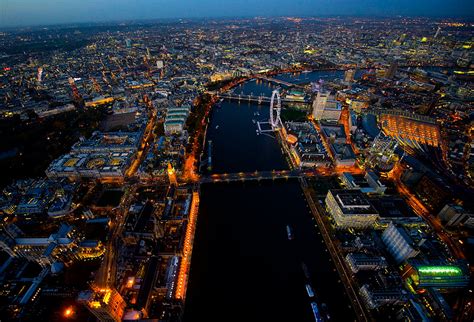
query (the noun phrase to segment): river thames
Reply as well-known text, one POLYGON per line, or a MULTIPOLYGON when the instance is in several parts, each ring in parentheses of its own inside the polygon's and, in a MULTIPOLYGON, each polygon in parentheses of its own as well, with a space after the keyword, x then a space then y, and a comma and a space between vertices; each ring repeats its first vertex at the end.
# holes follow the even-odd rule
MULTIPOLYGON (((309 298, 305 285, 310 284, 315 292, 317 302, 320 308, 326 307, 331 321, 354 321, 355 317, 348 298, 297 180, 279 180, 266 182, 206 184, 201 185, 201 200, 185 308, 184 321, 315 321, 310 303, 315 299, 309 298), (289 241, 286 229, 287 224, 292 228, 294 239, 289 241)), ((213 108, 206 140, 212 140, 212 172, 217 173, 280 169, 288 169, 288 165, 277 140, 269 135, 257 135, 255 121, 267 120, 269 115, 268 105, 261 105, 223 101, 220 107, 213 108)), ((320 79, 340 78, 344 73, 336 71, 320 71, 295 76, 282 74, 280 78, 293 82, 308 82, 320 79)), ((267 83, 248 82, 235 88, 235 92, 270 95, 273 88, 267 83)))

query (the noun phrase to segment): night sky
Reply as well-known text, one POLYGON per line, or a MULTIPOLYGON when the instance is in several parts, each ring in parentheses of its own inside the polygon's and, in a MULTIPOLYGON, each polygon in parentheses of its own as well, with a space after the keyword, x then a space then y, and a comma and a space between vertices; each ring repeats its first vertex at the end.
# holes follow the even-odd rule
POLYGON ((469 0, 323 0, 175 0, 0 0, 0 26, 8 26, 87 22, 96 22, 116 20, 150 19, 161 18, 198 17, 278 16, 287 16, 291 15, 300 16, 347 15, 360 16, 393 16, 397 15, 412 16, 430 16, 441 17, 474 16, 474 1, 469 0))

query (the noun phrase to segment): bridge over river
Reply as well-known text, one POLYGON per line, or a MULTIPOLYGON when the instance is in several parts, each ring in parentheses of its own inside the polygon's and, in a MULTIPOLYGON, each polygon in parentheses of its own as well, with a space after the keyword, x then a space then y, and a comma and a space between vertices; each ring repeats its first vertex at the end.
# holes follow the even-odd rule
POLYGON ((305 88, 304 87, 304 86, 298 84, 292 83, 282 80, 278 79, 263 75, 256 75, 255 77, 256 79, 260 79, 269 82, 274 83, 279 85, 283 85, 289 87, 305 88))
MULTIPOLYGON (((259 104, 270 104, 271 100, 271 97, 263 96, 264 95, 257 96, 249 94, 249 95, 242 94, 220 93, 222 94, 217 94, 217 97, 230 100, 241 101, 255 102, 259 104)), ((281 98, 281 102, 286 104, 291 103, 295 103, 312 104, 311 100, 305 99, 297 99, 281 98)))
POLYGON ((320 169, 302 170, 298 169, 290 170, 257 171, 253 172, 226 173, 218 174, 214 174, 206 176, 202 176, 199 183, 208 183, 231 182, 236 182, 257 181, 266 180, 287 179, 307 177, 320 176, 329 176, 334 174, 330 169, 322 168, 320 169))

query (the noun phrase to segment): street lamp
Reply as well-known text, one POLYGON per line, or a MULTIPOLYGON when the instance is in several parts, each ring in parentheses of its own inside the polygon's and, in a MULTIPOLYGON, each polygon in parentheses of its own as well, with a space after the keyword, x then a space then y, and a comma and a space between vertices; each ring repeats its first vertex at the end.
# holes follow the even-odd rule
POLYGON ((74 312, 72 308, 73 307, 70 307, 66 308, 63 314, 65 318, 71 318, 74 312))

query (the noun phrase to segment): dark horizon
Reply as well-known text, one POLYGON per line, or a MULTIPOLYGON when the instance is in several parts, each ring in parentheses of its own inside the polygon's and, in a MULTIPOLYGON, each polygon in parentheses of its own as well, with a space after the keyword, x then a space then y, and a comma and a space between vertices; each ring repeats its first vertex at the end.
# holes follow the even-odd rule
POLYGON ((472 20, 474 16, 474 5, 471 1, 457 0, 447 2, 439 0, 430 1, 426 0, 413 1, 403 0, 388 0, 383 2, 368 0, 361 0, 356 2, 348 0, 301 0, 295 3, 279 0, 274 1, 264 0, 253 2, 246 0, 239 0, 229 1, 224 4, 216 0, 203 0, 198 3, 192 0, 185 0, 179 3, 170 3, 166 0, 151 1, 147 0, 138 0, 131 2, 120 0, 112 2, 107 0, 100 3, 87 0, 77 3, 59 0, 54 3, 50 3, 46 0, 40 3, 32 0, 24 0, 20 2, 6 0, 0 7, 0 28, 26 27, 88 23, 107 23, 129 21, 144 21, 190 19, 221 19, 267 17, 365 17, 378 18, 415 17, 437 19, 444 19, 459 18, 472 20))
POLYGON ((303 15, 296 15, 264 16, 260 15, 252 16, 218 16, 196 17, 180 17, 158 18, 119 19, 114 19, 99 21, 85 21, 67 22, 44 24, 16 25, 0 26, 0 30, 7 30, 28 29, 58 27, 72 27, 76 26, 81 27, 99 25, 121 25, 119 24, 129 25, 163 23, 172 23, 182 21, 196 21, 196 22, 209 20, 214 21, 239 20, 255 19, 259 18, 266 19, 278 19, 291 18, 314 19, 345 18, 355 19, 359 18, 366 19, 382 20, 387 19, 387 20, 406 19, 424 19, 437 21, 448 20, 459 20, 465 22, 474 22, 474 15, 458 16, 420 16, 398 15, 387 16, 381 15, 371 16, 373 15, 361 15, 340 14, 336 15, 321 15, 317 16, 303 15))

